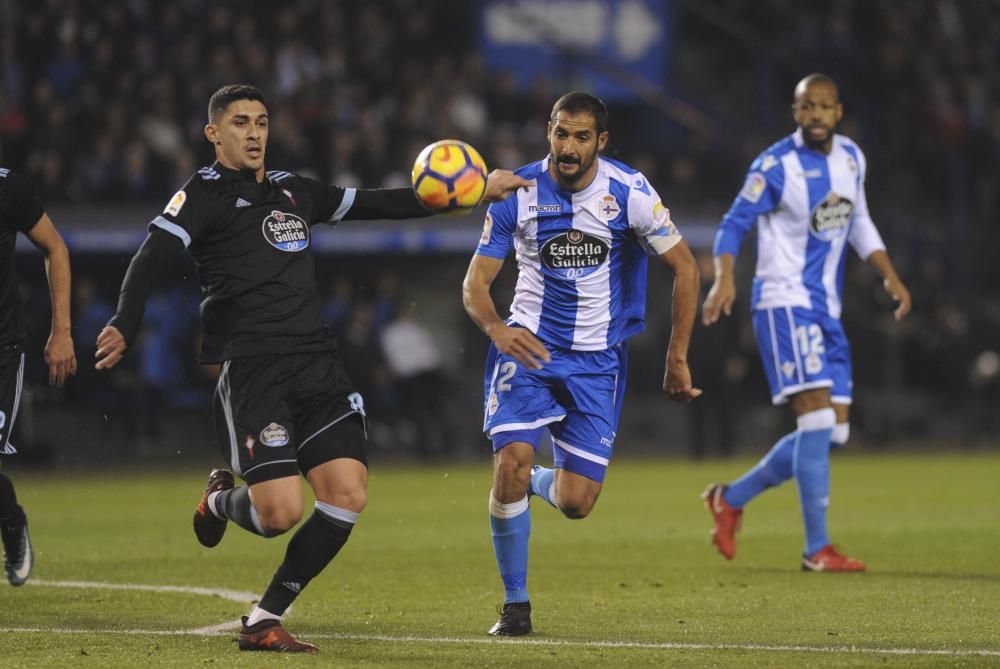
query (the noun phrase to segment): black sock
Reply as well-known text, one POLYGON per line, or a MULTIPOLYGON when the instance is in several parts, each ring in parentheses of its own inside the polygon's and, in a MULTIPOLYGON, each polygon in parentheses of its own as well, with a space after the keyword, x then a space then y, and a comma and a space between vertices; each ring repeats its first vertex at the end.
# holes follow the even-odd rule
POLYGON ((6 519, 15 516, 18 506, 15 491, 12 481, 5 475, 0 472, 0 519, 6 519))
POLYGON ((249 493, 249 486, 240 486, 221 492, 215 499, 215 507, 221 515, 230 520, 249 532, 266 537, 276 536, 277 533, 269 533, 257 527, 253 520, 254 511, 249 493))
POLYGON ((271 583, 259 603, 260 608, 278 616, 282 615, 309 582, 322 571, 346 543, 353 528, 353 524, 330 516, 317 509, 298 530, 289 542, 283 563, 277 569, 271 583))

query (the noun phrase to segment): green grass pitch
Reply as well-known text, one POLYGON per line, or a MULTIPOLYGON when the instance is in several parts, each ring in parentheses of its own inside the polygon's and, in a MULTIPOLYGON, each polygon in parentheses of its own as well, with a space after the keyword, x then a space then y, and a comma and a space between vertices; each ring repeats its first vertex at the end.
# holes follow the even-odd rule
POLYGON ((571 522, 535 499, 529 580, 536 632, 525 640, 494 640, 483 633, 494 621, 503 593, 494 567, 487 518, 490 464, 413 467, 372 465, 369 505, 345 550, 305 592, 287 618, 288 629, 322 648, 316 657, 238 653, 231 624, 248 608, 239 592, 261 592, 282 555, 286 539, 262 540, 231 526, 220 547, 207 551, 195 542, 189 518, 208 470, 144 474, 57 476, 14 473, 22 503, 28 511, 38 561, 30 584, 16 590, 0 581, 0 667, 271 666, 581 667, 1000 666, 1000 454, 876 455, 848 453, 834 457, 830 526, 835 540, 870 566, 860 576, 800 573, 801 531, 794 484, 771 491, 748 507, 735 561, 725 562, 708 542, 709 517, 697 496, 708 481, 732 479, 751 461, 619 460, 612 465, 601 500, 589 519, 571 522), (112 589, 87 586, 88 582, 177 587, 173 590, 112 589), (192 592, 192 588, 237 590, 228 596, 192 592))

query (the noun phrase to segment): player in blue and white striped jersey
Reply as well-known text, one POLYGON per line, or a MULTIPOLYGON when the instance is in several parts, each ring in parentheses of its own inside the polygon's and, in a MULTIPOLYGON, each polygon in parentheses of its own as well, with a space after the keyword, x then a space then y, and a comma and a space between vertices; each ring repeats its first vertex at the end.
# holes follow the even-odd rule
POLYGON ((827 534, 826 512, 829 501, 829 450, 847 442, 852 388, 850 349, 840 321, 846 248, 848 244, 883 277, 885 290, 899 303, 894 315, 897 320, 904 318, 912 306, 909 292, 897 274, 868 211, 865 190, 867 163, 857 143, 834 132, 844 113, 836 84, 826 75, 811 74, 797 84, 792 109, 798 129, 763 152, 751 165, 745 184, 719 227, 714 246, 716 278, 703 306, 703 321, 707 326, 730 313, 735 296, 734 265, 742 239, 755 223, 758 230, 757 265, 751 296, 754 329, 774 405, 789 403, 797 417, 797 430, 782 438, 754 468, 729 485, 710 484, 703 496, 715 522, 713 541, 728 560, 735 554, 735 536, 745 504, 766 489, 794 477, 798 485, 806 536, 802 569, 816 571, 863 571, 864 562, 849 558, 834 549, 827 534))
POLYGON ((616 161, 599 157, 607 141, 607 110, 602 101, 586 93, 569 93, 555 103, 548 126, 549 157, 515 171, 533 185, 488 209, 483 234, 464 281, 464 304, 471 317, 492 340, 485 376, 485 430, 494 442, 495 470, 490 499, 490 519, 497 562, 506 593, 502 616, 489 633, 513 637, 532 631, 526 579, 529 529, 528 488, 571 518, 587 517, 596 501, 612 454, 626 378, 626 339, 644 328, 647 255, 655 255, 675 272, 672 332, 667 354, 663 388, 673 400, 688 401, 702 393, 692 385, 686 357, 698 299, 698 272, 693 256, 650 183, 640 173, 616 161), (511 248, 515 252, 519 277, 509 319, 500 318, 489 291, 511 248), (545 429, 552 435, 555 468, 531 467, 545 429))

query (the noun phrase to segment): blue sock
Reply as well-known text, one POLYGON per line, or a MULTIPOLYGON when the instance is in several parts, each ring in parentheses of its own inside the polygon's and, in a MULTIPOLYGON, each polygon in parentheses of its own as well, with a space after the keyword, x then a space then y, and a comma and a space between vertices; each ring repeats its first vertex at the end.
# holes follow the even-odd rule
POLYGON ((794 432, 780 438, 768 453, 751 469, 738 479, 730 484, 723 495, 724 502, 736 508, 741 508, 766 489, 778 485, 791 478, 793 474, 792 465, 794 446, 798 432, 794 432))
POLYGON ((531 521, 527 495, 521 500, 507 504, 496 501, 491 492, 490 499, 490 521, 495 555, 498 567, 505 590, 505 603, 529 601, 526 585, 528 554, 528 543, 530 535, 531 521))
POLYGON ((833 409, 823 409, 805 414, 799 417, 799 436, 794 451, 793 471, 798 485, 800 504, 802 511, 806 537, 805 553, 808 557, 830 543, 826 523, 826 517, 830 491, 829 456, 831 434, 835 423, 835 414, 833 409))
POLYGON ((554 507, 557 506, 553 499, 555 470, 538 466, 532 468, 530 484, 531 493, 541 498, 554 507))

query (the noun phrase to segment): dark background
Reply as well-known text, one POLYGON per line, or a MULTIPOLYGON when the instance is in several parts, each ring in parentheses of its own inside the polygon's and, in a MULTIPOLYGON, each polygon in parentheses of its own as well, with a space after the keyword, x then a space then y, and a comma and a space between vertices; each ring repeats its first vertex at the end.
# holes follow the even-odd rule
MULTIPOLYGON (((90 369, 96 334, 110 315, 127 262, 144 235, 145 226, 195 169, 214 160, 202 133, 208 96, 222 84, 247 81, 264 89, 272 116, 267 167, 306 173, 343 186, 406 186, 412 160, 426 143, 458 136, 479 149, 491 167, 513 168, 545 155, 545 121, 560 93, 589 85, 577 65, 598 63, 625 91, 610 102, 610 154, 644 171, 701 259, 707 288, 712 234, 755 155, 794 128, 789 107, 794 84, 808 72, 823 71, 839 82, 846 115, 840 131, 858 141, 869 158, 868 197, 872 214, 915 301, 912 316, 898 325, 874 272, 855 257, 848 262, 844 320, 854 350, 855 382, 851 443, 868 448, 965 448, 996 446, 1000 389, 997 210, 1000 161, 1000 77, 1000 2, 941 0, 799 3, 788 0, 645 0, 658 17, 662 75, 653 81, 535 25, 556 66, 524 83, 511 71, 486 64, 485 11, 503 2, 427 1, 246 3, 226 2, 0 2, 0 163, 28 177, 70 245, 74 271, 74 334, 82 371, 61 390, 46 387, 41 354, 48 328, 48 299, 40 257, 26 245, 17 256, 30 329, 26 393, 15 441, 27 462, 85 465, 111 458, 166 459, 214 452, 209 405, 215 370, 196 365, 198 284, 188 259, 180 257, 150 301, 142 337, 121 367, 100 377, 90 369)), ((328 323, 339 335, 350 370, 370 406, 373 455, 386 458, 485 457, 488 445, 479 433, 482 364, 487 342, 461 311, 460 283, 481 226, 482 210, 464 218, 435 218, 401 224, 355 222, 318 235, 314 244, 328 323), (429 333, 440 357, 419 377, 396 370, 381 347, 382 335, 401 318, 411 317, 429 333)), ((739 308, 732 319, 712 329, 697 326, 690 364, 705 397, 688 406, 673 406, 658 391, 669 328, 670 272, 651 266, 647 332, 632 340, 629 392, 618 442, 619 451, 706 454, 761 451, 793 423, 787 410, 771 408, 749 326, 748 297, 755 241, 748 239, 740 259, 739 308)), ((511 262, 494 293, 502 312, 509 304, 514 274, 511 262)), ((584 4, 620 10, 625 0, 596 0, 584 4)))

